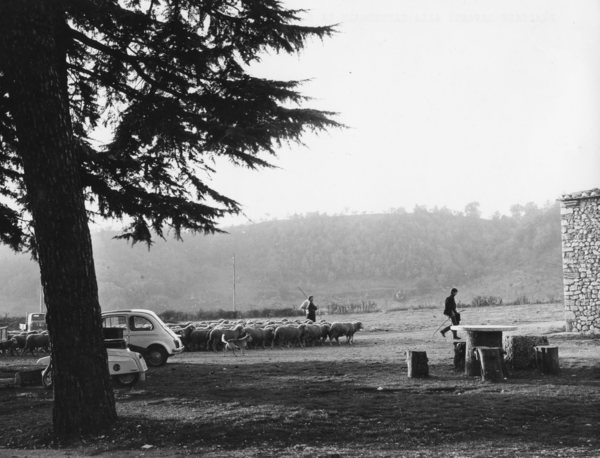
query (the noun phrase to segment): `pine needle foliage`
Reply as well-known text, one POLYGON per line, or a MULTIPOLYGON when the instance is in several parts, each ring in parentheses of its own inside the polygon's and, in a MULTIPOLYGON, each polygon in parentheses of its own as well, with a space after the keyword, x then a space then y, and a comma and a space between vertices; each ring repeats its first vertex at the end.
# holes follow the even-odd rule
MULTIPOLYGON (((167 230, 179 239, 183 231, 219 233, 218 220, 225 215, 239 213, 242 205, 206 184, 215 169, 215 159, 223 157, 240 166, 253 169, 271 167, 270 160, 282 144, 299 142, 304 133, 338 126, 333 113, 302 107, 308 100, 299 91, 302 81, 281 81, 253 76, 248 69, 266 52, 297 53, 313 38, 323 39, 335 33, 335 26, 305 26, 301 24, 302 10, 287 9, 278 0, 50 0, 64 16, 64 25, 56 38, 61 50, 56 57, 63 88, 69 99, 73 137, 81 158, 81 172, 89 218, 93 220, 109 218, 124 221, 124 228, 118 237, 151 245, 154 234, 163 238, 167 230), (108 128, 113 135, 109 142, 101 145, 90 138, 97 127, 108 128)), ((9 110, 9 99, 0 62, 0 240, 15 249, 35 248, 31 230, 21 163, 16 152, 18 140, 9 110)))

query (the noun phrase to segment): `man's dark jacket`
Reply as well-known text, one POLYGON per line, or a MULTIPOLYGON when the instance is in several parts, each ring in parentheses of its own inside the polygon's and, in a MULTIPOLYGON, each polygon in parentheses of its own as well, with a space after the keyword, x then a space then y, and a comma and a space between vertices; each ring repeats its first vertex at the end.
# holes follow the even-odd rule
POLYGON ((445 301, 445 308, 443 313, 448 316, 452 316, 452 312, 456 312, 456 305, 455 301, 454 296, 450 295, 452 296, 447 297, 445 301))

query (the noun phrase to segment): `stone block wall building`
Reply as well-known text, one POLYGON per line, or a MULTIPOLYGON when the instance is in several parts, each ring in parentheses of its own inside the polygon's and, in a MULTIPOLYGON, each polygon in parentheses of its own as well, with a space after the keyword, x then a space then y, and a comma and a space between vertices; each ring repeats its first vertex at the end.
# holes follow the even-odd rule
POLYGON ((566 325, 567 331, 574 331, 586 334, 600 334, 600 188, 586 191, 563 195, 561 199, 561 222, 564 296, 566 325))

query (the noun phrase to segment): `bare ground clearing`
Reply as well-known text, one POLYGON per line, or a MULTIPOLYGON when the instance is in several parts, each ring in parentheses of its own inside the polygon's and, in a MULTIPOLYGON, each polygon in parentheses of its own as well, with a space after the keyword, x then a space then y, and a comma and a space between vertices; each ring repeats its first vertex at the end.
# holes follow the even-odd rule
MULTIPOLYGON (((437 310, 428 309, 345 317, 323 317, 332 320, 360 319, 366 328, 355 336, 355 346, 326 346, 301 349, 251 350, 243 357, 202 352, 182 354, 171 359, 165 367, 150 370, 145 388, 117 392, 119 423, 112 431, 62 449, 52 447, 50 432, 52 394, 37 388, 0 388, 0 455, 21 456, 181 456, 233 457, 440 456, 600 456, 600 339, 563 333, 561 305, 530 305, 467 309, 463 314, 464 324, 516 324, 521 334, 546 334, 550 342, 559 346, 561 375, 543 376, 534 371, 514 372, 505 383, 491 384, 453 372, 451 341, 433 332, 443 319, 437 310), (427 350, 431 377, 423 380, 406 378, 405 350, 427 350)), ((33 358, 0 358, 0 379, 33 364, 33 358)))

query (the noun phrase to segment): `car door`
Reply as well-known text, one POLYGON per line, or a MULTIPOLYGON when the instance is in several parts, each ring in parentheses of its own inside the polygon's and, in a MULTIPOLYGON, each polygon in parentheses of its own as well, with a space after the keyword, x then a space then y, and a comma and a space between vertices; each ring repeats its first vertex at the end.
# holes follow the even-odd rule
POLYGON ((129 343, 130 335, 127 323, 127 314, 120 314, 118 315, 111 315, 103 317, 102 322, 103 328, 117 328, 123 330, 123 338, 128 345, 129 343))
POLYGON ((132 350, 142 353, 152 344, 156 336, 156 328, 155 323, 147 317, 143 315, 134 313, 128 316, 129 346, 132 350))

